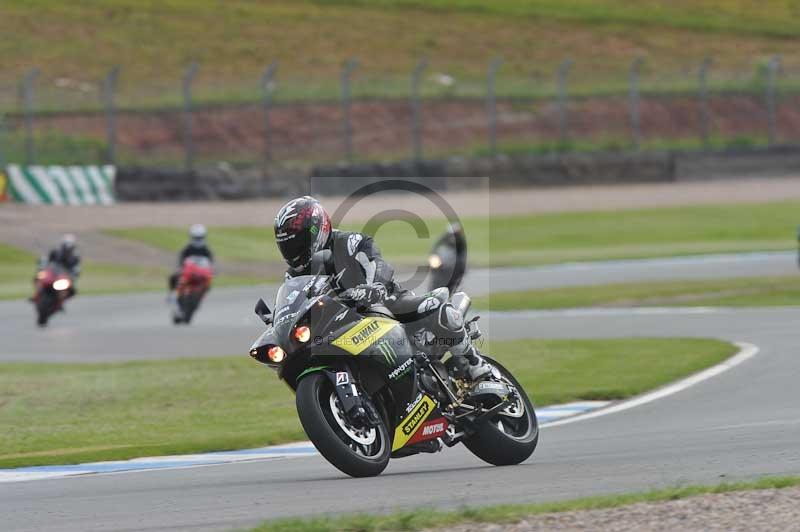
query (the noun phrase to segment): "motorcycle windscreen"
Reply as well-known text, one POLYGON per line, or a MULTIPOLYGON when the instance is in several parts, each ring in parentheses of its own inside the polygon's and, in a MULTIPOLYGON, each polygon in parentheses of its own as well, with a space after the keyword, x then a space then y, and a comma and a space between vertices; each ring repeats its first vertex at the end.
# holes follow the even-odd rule
POLYGON ((288 337, 289 332, 296 320, 303 314, 309 299, 309 291, 318 290, 327 283, 327 278, 323 276, 312 276, 300 276, 288 279, 280 288, 276 296, 273 317, 273 327, 277 338, 288 337))

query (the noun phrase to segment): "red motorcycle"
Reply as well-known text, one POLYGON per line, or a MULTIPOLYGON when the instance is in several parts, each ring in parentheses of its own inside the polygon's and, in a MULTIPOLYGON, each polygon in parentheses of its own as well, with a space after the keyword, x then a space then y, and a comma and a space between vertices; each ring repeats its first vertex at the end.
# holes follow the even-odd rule
POLYGON ((191 256, 184 259, 177 286, 177 297, 176 306, 173 311, 173 324, 184 323, 188 325, 206 293, 210 288, 213 275, 213 268, 208 258, 199 256, 191 256))
POLYGON ((31 300, 36 308, 37 316, 37 324, 42 327, 46 326, 49 319, 56 312, 63 309, 64 301, 74 293, 72 277, 56 264, 49 264, 37 272, 35 280, 35 292, 31 300))

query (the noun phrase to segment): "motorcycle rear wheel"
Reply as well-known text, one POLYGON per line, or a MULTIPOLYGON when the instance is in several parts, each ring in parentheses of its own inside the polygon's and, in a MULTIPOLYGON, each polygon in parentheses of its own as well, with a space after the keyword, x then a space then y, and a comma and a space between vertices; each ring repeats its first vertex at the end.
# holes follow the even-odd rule
POLYGON ((539 431, 538 422, 533 405, 524 389, 510 372, 496 361, 484 356, 486 360, 500 372, 518 391, 524 411, 516 423, 507 423, 514 418, 503 419, 502 415, 498 415, 484 424, 478 432, 464 440, 464 445, 479 458, 490 464, 499 466, 506 465, 515 465, 524 461, 532 455, 538 443, 539 431))
POLYGON ((367 432, 351 427, 343 420, 342 412, 334 410, 338 404, 333 385, 327 376, 321 373, 313 373, 302 379, 296 391, 296 406, 301 423, 307 435, 317 449, 331 464, 344 473, 353 477, 366 477, 377 476, 386 468, 391 454, 391 442, 385 422, 367 432))

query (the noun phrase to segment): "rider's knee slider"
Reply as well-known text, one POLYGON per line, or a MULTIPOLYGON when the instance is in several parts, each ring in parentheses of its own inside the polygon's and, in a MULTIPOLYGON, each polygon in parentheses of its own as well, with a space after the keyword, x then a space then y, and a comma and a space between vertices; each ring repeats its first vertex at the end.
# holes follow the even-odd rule
POLYGON ((439 324, 444 328, 451 331, 456 332, 463 330, 464 326, 464 319, 462 314, 454 307, 449 302, 441 307, 439 314, 439 324))

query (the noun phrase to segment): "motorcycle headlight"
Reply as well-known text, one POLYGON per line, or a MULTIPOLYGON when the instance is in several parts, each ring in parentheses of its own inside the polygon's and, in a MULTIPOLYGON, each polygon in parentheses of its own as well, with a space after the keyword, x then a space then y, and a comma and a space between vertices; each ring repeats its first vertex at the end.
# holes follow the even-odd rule
POLYGON ((67 290, 70 286, 71 282, 67 279, 57 279, 53 284, 53 288, 58 291, 60 291, 67 290))
POLYGON ((309 341, 311 335, 309 326, 299 326, 294 330, 294 335, 295 339, 302 343, 305 343, 309 341))
POLYGON ((442 266, 442 262, 441 257, 437 254, 433 254, 429 256, 429 260, 428 260, 430 268, 434 269, 438 269, 442 266))
POLYGON ((285 351, 281 347, 277 346, 272 346, 268 351, 268 358, 274 363, 280 363, 285 359, 286 355, 285 351))

